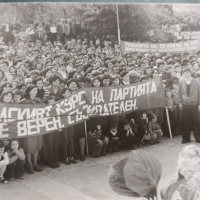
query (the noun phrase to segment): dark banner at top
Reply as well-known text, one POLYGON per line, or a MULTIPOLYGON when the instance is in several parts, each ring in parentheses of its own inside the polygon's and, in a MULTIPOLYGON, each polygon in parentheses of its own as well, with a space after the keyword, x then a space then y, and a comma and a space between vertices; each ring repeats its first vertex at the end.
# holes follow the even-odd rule
POLYGON ((0 103, 0 139, 14 138, 19 137, 26 137, 45 134, 54 131, 77 124, 95 116, 118 115, 138 110, 142 110, 160 107, 165 107, 165 99, 164 90, 161 78, 157 78, 151 80, 134 84, 118 86, 115 87, 85 88, 80 89, 77 93, 68 98, 61 100, 51 105, 45 107, 36 105, 24 104, 10 104, 0 103))
POLYGON ((200 48, 200 41, 194 40, 196 41, 191 41, 179 43, 141 43, 131 42, 121 41, 120 46, 120 51, 121 53, 132 52, 140 52, 144 53, 153 52, 158 52, 162 53, 167 52, 177 52, 194 51, 198 51, 200 48))

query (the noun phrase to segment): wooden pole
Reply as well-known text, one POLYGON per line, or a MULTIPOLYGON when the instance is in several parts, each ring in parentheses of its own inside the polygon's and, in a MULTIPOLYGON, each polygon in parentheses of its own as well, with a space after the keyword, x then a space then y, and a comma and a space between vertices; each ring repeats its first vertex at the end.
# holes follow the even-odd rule
POLYGON ((121 41, 120 37, 120 33, 119 20, 118 6, 118 4, 116 4, 117 14, 117 20, 118 34, 118 42, 120 46, 120 41, 121 41))
POLYGON ((169 118, 168 108, 166 106, 166 112, 168 125, 169 129, 170 136, 171 140, 172 138, 171 126, 169 118))
POLYGON ((87 132, 87 128, 86 121, 84 121, 85 128, 85 132, 86 144, 87 156, 89 156, 88 142, 87 132))

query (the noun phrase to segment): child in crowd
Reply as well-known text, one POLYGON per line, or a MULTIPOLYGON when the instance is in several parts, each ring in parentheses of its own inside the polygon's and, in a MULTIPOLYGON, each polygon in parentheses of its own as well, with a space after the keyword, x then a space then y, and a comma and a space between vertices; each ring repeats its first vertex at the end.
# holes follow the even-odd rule
POLYGON ((149 121, 148 125, 148 129, 150 136, 150 141, 149 139, 150 144, 159 143, 163 134, 163 133, 158 123, 157 124, 157 119, 155 115, 151 113, 148 116, 148 121, 149 121))
POLYGON ((124 129, 120 137, 122 149, 123 147, 124 149, 127 148, 133 150, 135 150, 136 146, 135 148, 135 134, 131 126, 131 122, 128 120, 126 120, 124 124, 124 129))
POLYGON ((112 124, 114 125, 110 125, 110 129, 107 135, 109 139, 108 149, 109 153, 118 152, 119 150, 119 148, 121 144, 120 137, 119 139, 120 135, 118 131, 117 126, 116 124, 112 124))
POLYGON ((16 90, 13 94, 13 103, 19 103, 22 98, 23 98, 23 94, 20 90, 16 90))
POLYGON ((4 142, 0 140, 0 182, 5 183, 9 182, 3 177, 5 176, 3 176, 6 169, 6 167, 9 163, 8 155, 6 151, 5 153, 5 146, 4 142))
MULTIPOLYGON (((143 140, 146 134, 147 136, 148 134, 148 120, 146 112, 143 111, 142 114, 141 113, 138 121, 138 132, 136 140, 138 145, 139 143, 139 146, 145 146, 145 142, 144 144, 143 140)), ((133 120, 134 120, 133 118, 132 122, 133 124, 133 120)))
POLYGON ((4 174, 4 176, 6 179, 12 181, 15 173, 15 177, 16 177, 20 179, 24 179, 24 172, 25 156, 24 151, 20 146, 18 139, 13 139, 8 143, 10 143, 9 148, 9 150, 7 150, 8 155, 9 159, 9 163, 6 168, 6 170, 4 174))
POLYGON ((101 129, 101 125, 99 123, 96 127, 96 131, 95 129, 92 133, 92 131, 89 132, 89 145, 92 153, 92 157, 98 158, 100 155, 105 156, 106 154, 105 149, 106 151, 106 147, 108 144, 108 138, 104 136, 101 129))

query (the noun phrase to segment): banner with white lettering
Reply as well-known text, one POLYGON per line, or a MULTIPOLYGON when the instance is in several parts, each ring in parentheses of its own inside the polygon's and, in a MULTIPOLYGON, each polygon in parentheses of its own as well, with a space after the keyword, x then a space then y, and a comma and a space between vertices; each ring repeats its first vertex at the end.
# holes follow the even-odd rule
POLYGON ((194 40, 195 41, 190 41, 179 43, 141 43, 131 42, 121 41, 120 46, 120 51, 121 53, 132 52, 144 52, 142 53, 149 52, 158 52, 162 53, 167 52, 177 52, 194 51, 198 51, 200 48, 200 41, 194 40))
POLYGON ((165 99, 164 90, 161 78, 154 79, 134 84, 113 87, 87 88, 83 88, 69 98, 64 99, 54 103, 55 104, 44 107, 36 105, 24 104, 12 104, 0 103, 0 139, 17 138, 15 137, 21 138, 44 134, 58 130, 62 128, 68 127, 84 121, 91 117, 111 115, 118 115, 139 110, 143 110, 160 107, 165 107, 165 99))
POLYGON ((184 40, 182 39, 187 40, 200 40, 200 31, 185 31, 185 32, 183 31, 181 32, 175 32, 173 33, 175 38, 178 40, 184 40))

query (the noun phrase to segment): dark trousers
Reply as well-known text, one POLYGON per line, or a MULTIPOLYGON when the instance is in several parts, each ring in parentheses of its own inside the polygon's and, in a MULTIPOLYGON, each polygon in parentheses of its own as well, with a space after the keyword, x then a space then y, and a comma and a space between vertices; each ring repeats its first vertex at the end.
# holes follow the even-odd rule
POLYGON ((52 45, 54 45, 54 43, 57 39, 57 33, 51 33, 50 42, 51 40, 52 45))
POLYGON ((134 136, 124 137, 119 140, 121 140, 121 144, 122 148, 126 149, 127 148, 131 148, 135 143, 136 145, 136 141, 135 134, 134 136))
POLYGON ((122 141, 118 140, 109 139, 108 149, 110 150, 114 150, 114 152, 117 148, 118 150, 121 144, 121 142, 122 141))
POLYGON ((200 142, 200 138, 199 125, 199 120, 198 109, 198 105, 183 105, 183 122, 182 120, 183 128, 183 134, 182 136, 183 140, 190 141, 190 129, 191 119, 193 123, 194 134, 194 138, 195 136, 196 141, 200 142))
POLYGON ((59 136, 60 135, 59 131, 57 131, 55 132, 49 133, 44 135, 44 140, 47 146, 47 159, 49 164, 53 164, 58 162, 58 152, 59 136))
POLYGON ((65 33, 62 33, 60 37, 60 42, 62 42, 64 44, 66 36, 65 33))
POLYGON ((181 133, 182 133, 182 109, 181 109, 177 106, 174 110, 174 116, 175 122, 174 120, 175 124, 175 132, 177 135, 181 133))
POLYGON ((47 41, 50 41, 51 39, 51 32, 47 32, 49 33, 46 33, 47 37, 47 41))
POLYGON ((14 174, 17 176, 22 177, 24 174, 24 168, 25 160, 23 160, 17 159, 15 162, 10 164, 6 166, 6 170, 4 174, 5 177, 7 178, 11 178, 15 175, 14 174))
POLYGON ((64 128, 61 133, 60 135, 61 139, 60 153, 63 159, 66 159, 68 157, 73 157, 74 149, 74 141, 73 137, 74 133, 73 126, 69 126, 71 127, 64 128))
POLYGON ((11 42, 11 33, 9 32, 5 32, 3 35, 3 40, 2 41, 7 44, 10 42, 11 42))
POLYGON ((142 142, 146 132, 146 130, 143 130, 139 129, 138 132, 136 132, 134 136, 135 138, 135 143, 137 144, 142 142))
POLYGON ((31 42, 35 43, 36 39, 36 35, 34 34, 29 34, 30 40, 31 42))

